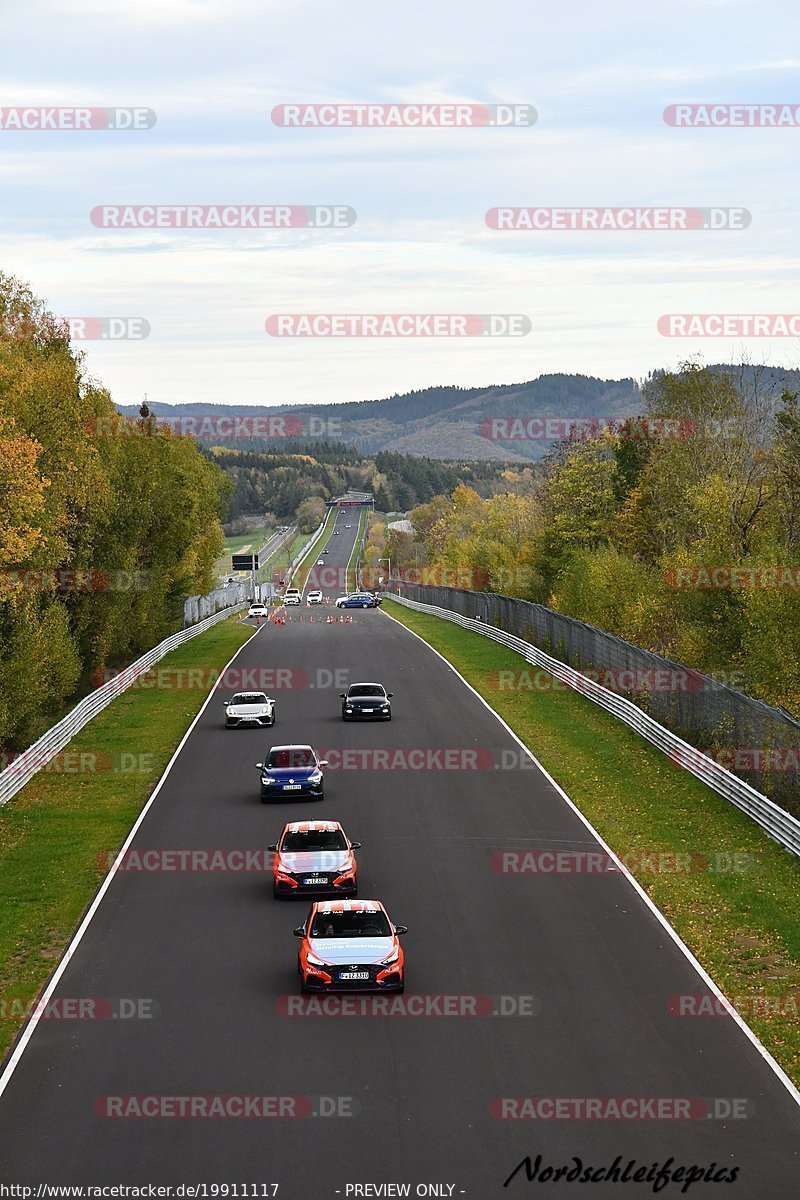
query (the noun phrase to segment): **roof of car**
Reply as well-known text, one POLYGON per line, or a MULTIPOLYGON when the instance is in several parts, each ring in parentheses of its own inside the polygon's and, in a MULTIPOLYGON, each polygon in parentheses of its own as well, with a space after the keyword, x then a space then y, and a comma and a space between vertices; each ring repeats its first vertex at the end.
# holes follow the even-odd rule
POLYGON ((284 833, 308 832, 333 832, 342 830, 341 824, 337 821, 312 821, 298 821, 288 822, 284 828, 284 833))
POLYGON ((368 900, 354 899, 352 900, 323 900, 315 902, 312 907, 314 912, 321 913, 351 912, 351 911, 376 913, 385 911, 381 902, 376 900, 368 900))
POLYGON ((275 745, 270 747, 270 752, 276 751, 300 749, 301 750, 312 750, 312 746, 305 744, 285 744, 281 745, 275 745))

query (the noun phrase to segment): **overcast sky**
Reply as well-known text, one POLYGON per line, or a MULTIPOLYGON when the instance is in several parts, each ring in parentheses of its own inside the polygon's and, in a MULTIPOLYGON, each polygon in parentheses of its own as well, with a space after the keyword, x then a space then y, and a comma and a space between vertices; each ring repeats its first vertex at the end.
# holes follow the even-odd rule
POLYGON ((156 125, 139 131, 0 131, 0 269, 23 278, 60 316, 145 317, 152 329, 146 341, 84 341, 90 369, 122 404, 141 399, 268 404, 369 399, 438 384, 479 385, 527 380, 547 371, 637 377, 697 354, 710 363, 743 354, 773 364, 800 365, 800 339, 665 338, 656 329, 663 313, 800 313, 797 166, 800 128, 672 128, 662 111, 675 102, 800 104, 799 9, 792 1, 704 0, 557 4, 350 0, 346 4, 277 0, 2 1, 0 106, 133 106, 155 110, 156 125), (531 319, 531 333, 518 338, 293 339, 268 337, 264 319, 279 313, 519 313, 531 319), (539 116, 532 128, 279 128, 270 117, 278 103, 452 102, 533 104, 539 116), (342 204, 357 210, 356 224, 336 230, 103 229, 89 221, 93 207, 114 204, 209 205, 342 204), (485 213, 495 206, 713 206, 748 209, 752 224, 736 231, 497 231, 486 226, 485 213))

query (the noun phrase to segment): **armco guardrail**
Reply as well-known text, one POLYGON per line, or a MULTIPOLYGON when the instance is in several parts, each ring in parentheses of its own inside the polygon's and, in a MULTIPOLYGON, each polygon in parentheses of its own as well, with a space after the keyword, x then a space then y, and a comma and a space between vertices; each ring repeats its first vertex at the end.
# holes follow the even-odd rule
POLYGON ((229 607, 192 626, 172 635, 81 701, 71 712, 16 758, 0 775, 0 807, 6 803, 44 766, 69 743, 76 734, 140 676, 169 652, 231 615, 238 605, 229 607))
POLYGON ((398 592, 391 597, 403 606, 450 621, 464 628, 493 640, 524 657, 526 661, 542 669, 612 714, 670 757, 675 762, 744 812, 773 838, 791 852, 800 856, 800 821, 741 779, 651 718, 631 701, 613 692, 521 639, 476 619, 465 617, 454 611, 412 600, 398 592))

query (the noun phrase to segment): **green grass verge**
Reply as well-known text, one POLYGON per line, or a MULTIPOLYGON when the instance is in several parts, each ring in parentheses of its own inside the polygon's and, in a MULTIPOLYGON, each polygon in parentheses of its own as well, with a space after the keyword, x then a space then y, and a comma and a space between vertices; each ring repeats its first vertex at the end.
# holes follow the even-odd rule
MULTIPOLYGON (((800 1085, 800 863, 738 810, 586 698, 567 690, 534 690, 534 669, 520 656, 491 641, 444 620, 415 612, 387 599, 382 604, 387 613, 417 633, 444 655, 515 731, 617 854, 623 857, 638 880, 727 997, 795 1083, 800 1085), (675 872, 669 858, 652 859, 657 853, 692 855, 692 870, 675 872), (498 672, 511 671, 519 686, 500 690, 498 672), (734 863, 714 856, 745 856, 734 863), (713 865, 740 867, 714 871, 713 865)), ((696 993, 705 991, 699 980, 696 993)))
POLYGON ((253 632, 235 618, 218 624, 163 658, 154 671, 198 670, 206 686, 177 687, 187 677, 174 675, 172 687, 131 687, 80 732, 50 767, 39 772, 9 803, 0 808, 0 1059, 8 1049, 22 1021, 19 1012, 37 997, 103 879, 107 852, 119 849, 185 732, 207 696, 212 675, 220 670, 253 632), (80 754, 93 755, 96 769, 70 773, 80 754))
POLYGON ((225 551, 227 555, 240 552, 245 545, 251 547, 254 551, 259 549, 264 542, 265 526, 260 526, 246 533, 226 538, 225 545, 225 551))

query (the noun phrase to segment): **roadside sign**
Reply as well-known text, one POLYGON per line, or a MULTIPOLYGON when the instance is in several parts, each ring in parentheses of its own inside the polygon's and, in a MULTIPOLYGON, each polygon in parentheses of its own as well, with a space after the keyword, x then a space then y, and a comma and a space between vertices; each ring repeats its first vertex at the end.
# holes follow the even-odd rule
POLYGON ((246 553, 232 554, 232 570, 255 571, 259 569, 259 558, 258 554, 246 553))

